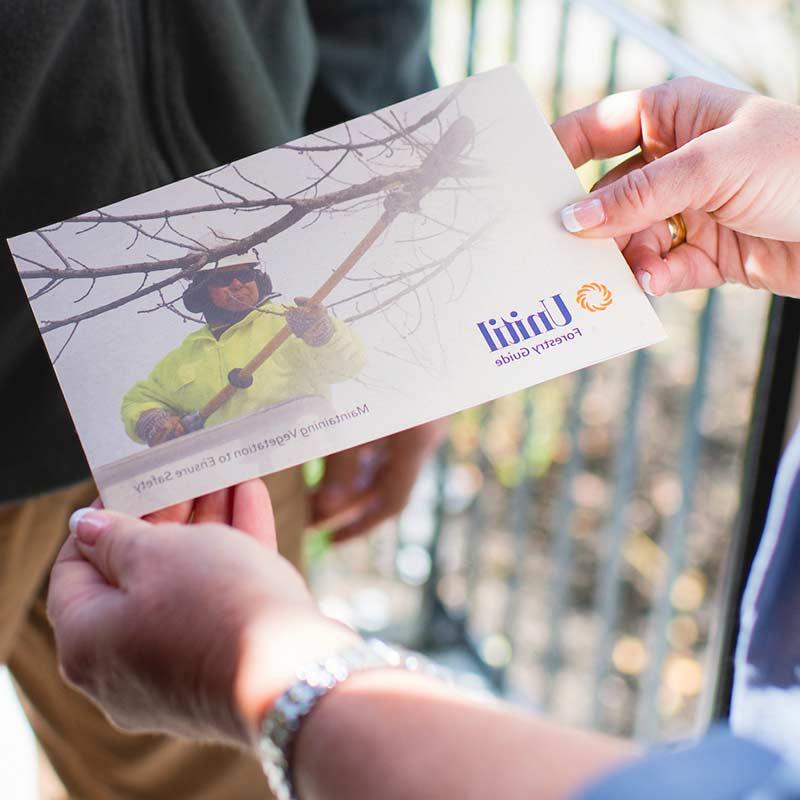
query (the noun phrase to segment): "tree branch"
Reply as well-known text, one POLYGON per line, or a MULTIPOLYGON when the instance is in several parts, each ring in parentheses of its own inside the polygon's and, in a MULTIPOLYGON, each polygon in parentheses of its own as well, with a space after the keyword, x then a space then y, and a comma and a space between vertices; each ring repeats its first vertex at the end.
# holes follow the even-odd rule
POLYGON ((301 145, 284 144, 278 148, 300 152, 327 152, 341 150, 361 150, 376 147, 384 147, 388 144, 416 131, 436 119, 457 97, 466 87, 462 84, 457 87, 438 105, 433 109, 425 114, 418 120, 401 132, 396 132, 380 139, 375 139, 360 143, 341 143, 333 142, 327 145, 301 145))

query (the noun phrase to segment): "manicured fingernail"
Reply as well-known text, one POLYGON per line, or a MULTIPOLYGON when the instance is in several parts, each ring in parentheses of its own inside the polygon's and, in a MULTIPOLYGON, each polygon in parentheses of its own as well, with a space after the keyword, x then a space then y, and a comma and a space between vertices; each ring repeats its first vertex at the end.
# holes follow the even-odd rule
POLYGON ((606 218, 601 200, 597 197, 577 202, 562 209, 561 214, 562 224, 566 230, 573 233, 597 227, 605 222, 606 218))
POLYGON ((651 288, 651 275, 648 271, 644 271, 639 273, 638 278, 640 284, 643 290, 650 296, 654 296, 654 293, 651 288))
POLYGON ((71 515, 69 522, 69 529, 78 539, 82 543, 89 546, 93 546, 101 534, 108 528, 110 521, 102 512, 92 508, 80 508, 71 515))

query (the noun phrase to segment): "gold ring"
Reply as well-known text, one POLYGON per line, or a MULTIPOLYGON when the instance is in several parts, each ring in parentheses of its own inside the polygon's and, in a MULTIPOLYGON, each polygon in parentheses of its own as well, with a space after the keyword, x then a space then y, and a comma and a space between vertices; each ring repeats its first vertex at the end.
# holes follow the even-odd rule
POLYGON ((671 241, 669 249, 670 251, 676 248, 685 242, 687 237, 687 230, 684 218, 680 212, 665 220, 669 230, 671 241))

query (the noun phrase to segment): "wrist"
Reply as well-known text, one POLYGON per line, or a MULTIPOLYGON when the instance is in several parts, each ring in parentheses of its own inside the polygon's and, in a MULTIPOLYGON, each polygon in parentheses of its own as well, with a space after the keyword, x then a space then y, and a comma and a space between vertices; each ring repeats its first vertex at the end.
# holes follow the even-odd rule
POLYGON ((243 745, 254 746, 262 721, 278 699, 296 679, 298 671, 310 663, 346 648, 359 640, 359 636, 349 628, 324 616, 315 609, 305 609, 301 611, 288 610, 283 614, 271 613, 255 620, 249 627, 243 640, 240 664, 235 686, 234 699, 238 715, 242 723, 243 745))
MULTIPOLYGON (((419 770, 413 768, 420 744, 428 739, 426 710, 444 702, 464 704, 464 699, 438 679, 422 673, 387 667, 354 674, 322 699, 298 732, 292 763, 293 779, 298 797, 397 797, 393 788, 399 772, 407 776, 400 782, 408 790, 419 770), (420 739, 419 731, 426 731, 420 739)), ((444 737, 436 737, 437 741, 421 745, 426 754, 432 752, 444 737)), ((399 793, 404 797, 429 796, 415 790, 399 793)), ((423 786, 430 779, 419 777, 423 786)))
POLYGON ((448 679, 450 674, 418 654, 391 646, 377 639, 362 640, 358 638, 347 646, 305 665, 297 673, 290 687, 280 696, 264 719, 260 732, 258 748, 264 770, 274 795, 281 800, 296 800, 297 795, 294 772, 302 768, 297 764, 298 734, 304 731, 306 720, 317 716, 319 704, 332 693, 337 695, 342 684, 349 684, 352 677, 366 672, 407 670, 411 672, 423 672, 431 676, 448 679))

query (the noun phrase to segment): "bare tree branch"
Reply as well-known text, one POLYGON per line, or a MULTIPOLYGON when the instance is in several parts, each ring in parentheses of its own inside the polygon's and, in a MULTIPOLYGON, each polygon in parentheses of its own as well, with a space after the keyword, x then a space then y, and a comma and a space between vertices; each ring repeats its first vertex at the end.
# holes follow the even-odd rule
MULTIPOLYGON (((412 237, 393 239, 391 243, 407 247, 406 271, 381 270, 368 277, 351 276, 367 287, 329 305, 332 311, 340 307, 345 321, 352 322, 377 312, 404 339, 406 351, 422 365, 413 343, 406 340, 422 323, 431 300, 429 282, 443 274, 451 283, 451 296, 458 290, 449 268, 483 236, 494 221, 484 222, 475 233, 475 213, 485 220, 485 202, 468 196, 470 182, 486 173, 464 146, 450 159, 436 154, 449 152, 436 146, 448 135, 460 88, 413 122, 393 111, 372 115, 389 134, 377 138, 358 131, 358 140, 348 124, 344 127, 345 143, 318 134, 323 145, 287 145, 283 147, 305 156, 304 162, 317 170, 303 187, 284 197, 253 179, 236 164, 226 165, 193 178, 216 194, 218 201, 184 208, 129 213, 100 210, 73 218, 50 229, 35 232, 48 250, 34 249, 27 255, 14 254, 25 267, 19 271, 23 280, 44 282, 31 296, 32 301, 60 290, 66 280, 87 280, 88 288, 75 302, 82 310, 59 319, 41 319, 40 331, 45 334, 64 328, 71 328, 56 357, 64 352, 81 323, 135 302, 138 315, 164 311, 196 324, 203 320, 176 307, 182 294, 169 300, 181 283, 207 267, 215 268, 223 259, 253 251, 293 228, 306 229, 333 215, 359 215, 359 221, 373 217, 375 207, 390 220, 402 214, 412 237), (126 247, 137 255, 127 263, 88 265, 70 256, 65 237, 89 235, 96 227, 115 225, 114 233, 133 231, 133 239, 126 247), (214 231, 222 214, 254 213, 249 234, 226 235, 214 231), (83 308, 99 280, 104 282, 103 302, 83 308), (421 248, 421 242, 436 238, 452 248, 446 256, 436 257, 442 246, 421 248), (179 250, 172 258, 161 258, 152 242, 179 250), (437 201, 423 200, 431 190, 452 192, 437 201), (110 279, 138 275, 137 287, 110 279), (261 198, 246 197, 244 185, 259 191, 261 198), (158 302, 144 309, 138 301, 153 296, 158 302), (432 235, 419 235, 428 223, 437 230, 432 235), (206 230, 214 235, 213 244, 206 243, 206 230), (461 221, 472 213, 473 223, 462 225, 461 221), (473 210, 462 213, 459 193, 464 205, 473 210), (447 119, 441 118, 447 107, 452 107, 447 119), (341 168, 351 154, 350 167, 341 168)), ((371 239, 370 245, 380 249, 383 237, 371 239)), ((256 309, 263 313, 277 313, 267 307, 256 309)), ((374 122, 370 131, 384 133, 374 122)))
POLYGON ((239 167, 233 162, 230 166, 240 179, 254 187, 269 194, 274 199, 278 199, 277 194, 268 188, 246 176, 242 173, 239 167))
POLYGON ((145 288, 141 288, 131 293, 102 305, 65 319, 53 321, 43 321, 39 331, 44 334, 65 326, 81 322, 140 298, 164 288, 189 275, 199 267, 185 269, 177 274, 145 288))
POLYGON ((419 281, 410 284, 408 288, 377 304, 368 311, 345 318, 344 322, 352 322, 391 305, 415 289, 423 285, 433 277, 439 274, 454 262, 456 258, 467 250, 488 232, 491 227, 497 223, 498 219, 492 219, 485 223, 473 234, 466 239, 444 258, 427 263, 409 271, 390 276, 386 283, 379 287, 373 287, 337 301, 328 307, 332 308, 350 302, 366 295, 373 294, 379 289, 383 289, 397 282, 406 282, 409 277, 422 273, 426 273, 419 281))
POLYGON ((56 364, 68 345, 71 341, 74 335, 78 328, 79 323, 75 322, 71 331, 62 345, 55 357, 53 358, 52 363, 56 364))
MULTIPOLYGON (((389 143, 401 138, 406 134, 410 134, 422 127, 435 120, 443 110, 453 102, 463 90, 466 87, 462 84, 457 87, 436 107, 419 118, 416 123, 409 126, 401 133, 396 132, 383 138, 355 144, 351 143, 340 143, 329 140, 332 144, 315 146, 311 145, 282 145, 279 149, 284 149, 303 152, 327 152, 344 149, 351 150, 361 150, 378 146, 382 147, 389 143)), ((315 134, 320 138, 324 138, 319 134, 315 134)))
MULTIPOLYGON (((241 255, 257 245, 262 244, 301 220, 308 214, 319 210, 332 208, 342 203, 372 195, 396 191, 412 184, 422 176, 421 168, 416 168, 369 179, 363 183, 313 198, 295 200, 289 212, 275 222, 258 230, 252 234, 216 248, 210 248, 204 253, 192 252, 177 258, 133 263, 103 267, 90 267, 89 274, 69 268, 69 272, 52 268, 20 254, 14 254, 15 258, 40 266, 40 270, 20 270, 20 277, 24 280, 45 279, 57 276, 64 279, 81 279, 105 277, 143 272, 181 270, 198 260, 203 263, 197 269, 231 255, 241 255)), ((116 222, 125 223, 134 217, 108 217, 116 222)), ((163 212, 170 216, 175 216, 175 212, 163 212)), ((212 210, 219 210, 217 205, 212 210)))
POLYGON ((65 269, 69 271, 73 269, 66 258, 45 234, 42 230, 37 230, 36 233, 47 245, 55 254, 64 265, 65 269))
POLYGON ((214 189, 218 194, 222 192, 234 197, 241 201, 247 202, 249 200, 245 196, 228 188, 214 183, 200 176, 194 176, 195 180, 214 189))

